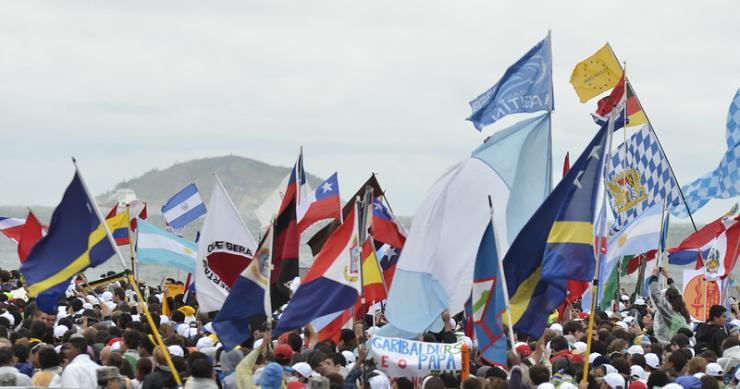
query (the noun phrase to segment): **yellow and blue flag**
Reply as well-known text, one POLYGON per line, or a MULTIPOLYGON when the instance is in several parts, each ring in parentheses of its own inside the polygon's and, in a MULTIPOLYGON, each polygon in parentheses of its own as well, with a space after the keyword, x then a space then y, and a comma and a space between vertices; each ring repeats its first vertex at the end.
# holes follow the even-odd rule
POLYGON ((504 269, 510 300, 510 308, 515 330, 534 337, 541 336, 549 314, 565 300, 568 280, 589 281, 593 279, 595 267, 594 236, 594 223, 600 183, 603 175, 609 129, 613 126, 607 124, 603 126, 583 152, 567 174, 546 199, 514 240, 503 260, 504 269))
POLYGON ((53 213, 48 232, 33 248, 26 260, 21 266, 20 271, 26 279, 28 294, 32 297, 36 297, 38 307, 46 313, 56 313, 58 300, 64 295, 72 277, 90 267, 98 266, 110 258, 115 252, 103 223, 95 211, 95 205, 85 189, 78 172, 76 172, 61 201, 53 213))

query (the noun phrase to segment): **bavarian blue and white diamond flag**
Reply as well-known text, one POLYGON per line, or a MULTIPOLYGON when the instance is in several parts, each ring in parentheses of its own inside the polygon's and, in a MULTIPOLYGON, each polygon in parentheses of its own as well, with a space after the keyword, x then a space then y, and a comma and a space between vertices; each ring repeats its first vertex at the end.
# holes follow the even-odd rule
POLYGON ((472 121, 477 130, 481 131, 483 127, 492 124, 508 114, 535 112, 546 110, 551 112, 554 108, 554 98, 552 84, 552 61, 550 33, 546 38, 539 42, 514 64, 508 68, 502 78, 488 90, 470 102, 472 113, 468 120, 472 121))
POLYGON ((726 136, 727 150, 718 167, 702 177, 683 187, 685 197, 687 205, 679 204, 674 206, 671 211, 676 217, 688 217, 687 206, 693 214, 710 200, 714 198, 725 199, 740 195, 740 174, 737 169, 740 162, 740 89, 738 89, 729 109, 727 121, 727 129, 726 136))
POLYGON ((620 230, 647 210, 657 204, 681 204, 679 189, 671 172, 669 163, 662 151, 656 137, 649 125, 646 125, 628 139, 626 143, 621 144, 613 153, 611 160, 611 165, 606 175, 607 189, 613 215, 616 221, 612 230, 620 230))

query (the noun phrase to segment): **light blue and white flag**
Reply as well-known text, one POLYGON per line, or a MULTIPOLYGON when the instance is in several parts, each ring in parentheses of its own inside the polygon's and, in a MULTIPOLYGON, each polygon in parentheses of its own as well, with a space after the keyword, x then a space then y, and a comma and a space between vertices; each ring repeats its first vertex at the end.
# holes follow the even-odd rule
POLYGON ((161 211, 169 225, 176 229, 181 228, 206 213, 206 208, 200 196, 197 188, 195 184, 191 183, 173 196, 162 206, 161 211))
POLYGON ((195 269, 195 264, 197 253, 197 244, 193 242, 177 236, 158 228, 146 221, 138 218, 136 253, 138 262, 146 264, 153 264, 177 268, 186 272, 193 273, 195 269))
POLYGON ((613 152, 610 167, 606 175, 607 189, 613 215, 616 221, 613 227, 614 232, 622 229, 649 209, 656 206, 662 207, 664 203, 671 204, 680 204, 680 197, 679 188, 672 174, 670 166, 651 127, 647 124, 630 137, 613 152))
POLYGON ((738 89, 729 109, 727 121, 726 139, 727 150, 718 167, 704 176, 682 187, 687 205, 682 204, 674 205, 671 211, 676 217, 688 217, 687 206, 693 214, 710 200, 715 198, 724 199, 740 195, 740 172, 737 167, 740 163, 740 89, 738 89))
POLYGON ((471 157, 452 168, 435 183, 418 209, 397 265, 386 308, 386 314, 393 328, 409 333, 420 333, 437 322, 441 311, 460 312, 470 296, 475 262, 483 234, 491 220, 488 197, 492 197, 494 211, 494 226, 498 232, 501 255, 505 254, 511 242, 551 190, 551 161, 549 112, 521 122, 509 128, 496 133, 472 153, 471 157))
POLYGON ((508 114, 534 112, 545 110, 550 111, 554 110, 554 97, 552 85, 552 60, 550 34, 531 49, 520 59, 506 70, 502 78, 488 90, 470 102, 472 113, 469 119, 479 131, 485 126, 492 124, 508 114))

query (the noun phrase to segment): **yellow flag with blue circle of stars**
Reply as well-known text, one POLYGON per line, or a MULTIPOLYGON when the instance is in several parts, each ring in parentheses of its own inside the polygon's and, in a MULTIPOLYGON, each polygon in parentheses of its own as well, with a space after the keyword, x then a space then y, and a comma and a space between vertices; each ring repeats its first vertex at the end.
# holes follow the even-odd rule
POLYGON ((584 103, 597 96, 605 91, 613 88, 622 76, 623 70, 608 43, 590 57, 578 63, 573 70, 570 81, 580 99, 580 103, 584 103))

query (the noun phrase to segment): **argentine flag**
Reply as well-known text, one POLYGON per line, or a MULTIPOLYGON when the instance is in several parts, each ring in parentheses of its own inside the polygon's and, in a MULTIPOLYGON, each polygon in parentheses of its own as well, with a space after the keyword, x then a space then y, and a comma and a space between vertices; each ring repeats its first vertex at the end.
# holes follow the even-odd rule
POLYGON ((138 222, 136 251, 138 263, 153 264, 170 267, 174 267, 189 273, 195 272, 195 264, 197 252, 197 243, 181 238, 158 228, 144 220, 138 218, 138 222))

